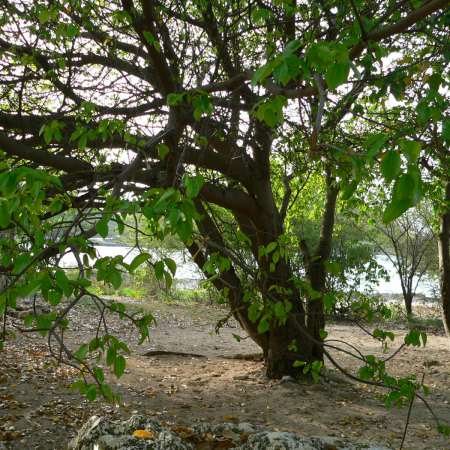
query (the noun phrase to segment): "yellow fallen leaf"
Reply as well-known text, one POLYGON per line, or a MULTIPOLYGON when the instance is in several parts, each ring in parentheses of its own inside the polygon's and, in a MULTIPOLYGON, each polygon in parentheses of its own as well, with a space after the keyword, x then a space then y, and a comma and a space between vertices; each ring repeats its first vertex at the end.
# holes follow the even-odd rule
POLYGON ((231 415, 227 415, 223 416, 223 419, 228 422, 237 422, 240 420, 236 417, 231 415))
POLYGON ((140 429, 133 431, 133 436, 140 439, 152 439, 155 437, 155 433, 150 431, 140 429))

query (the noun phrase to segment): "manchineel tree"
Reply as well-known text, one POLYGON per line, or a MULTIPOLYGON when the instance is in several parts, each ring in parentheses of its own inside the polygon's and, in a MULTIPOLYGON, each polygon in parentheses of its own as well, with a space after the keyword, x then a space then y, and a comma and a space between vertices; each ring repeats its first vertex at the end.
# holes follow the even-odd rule
MULTIPOLYGON (((92 399, 99 391, 108 398, 112 395, 92 357, 104 351, 107 363, 119 377, 124 371, 127 346, 101 328, 105 310, 111 310, 134 322, 145 340, 153 316, 132 314, 120 303, 107 303, 89 291, 91 275, 118 288, 124 271, 133 272, 140 264, 151 264, 157 277, 170 282, 177 267, 169 257, 156 262, 144 251, 129 265, 121 258, 96 258, 91 236, 108 236, 108 224, 115 221, 119 230, 146 221, 146 230, 135 229, 137 240, 141 231, 161 238, 175 233, 230 307, 230 312, 264 352, 269 378, 320 370, 327 350, 324 311, 334 300, 325 290, 337 201, 349 201, 360 183, 379 166, 392 190, 383 218, 389 223, 419 201, 423 191, 419 161, 421 143, 414 131, 399 120, 387 128, 377 112, 381 104, 389 115, 389 98, 401 99, 406 88, 420 88, 428 100, 415 105, 436 130, 448 129, 445 68, 448 64, 448 0, 414 1, 239 1, 76 0, 30 1, 1 1, 0 145, 2 170, 0 182, 1 269, 6 280, 0 299, 5 340, 8 311, 24 298, 38 291, 52 307, 52 313, 26 317, 22 330, 44 333, 55 355, 80 368, 86 379, 78 387, 92 399), (307 273, 295 273, 289 257, 294 243, 286 232, 305 174, 313 172, 322 178, 325 199, 320 206, 321 230, 317 245, 310 246, 305 236, 295 244, 303 256, 307 273), (67 313, 90 296, 99 309, 99 334, 75 351, 65 345, 61 331, 68 326, 67 313), (59 267, 60 256, 73 251, 79 262, 74 274, 59 267), (51 239, 53 229, 59 229, 56 241, 51 239)), ((417 383, 387 377, 382 360, 363 358, 360 376, 391 387, 392 401, 416 395, 417 383)), ((423 335, 408 334, 408 344, 419 344, 423 335)))

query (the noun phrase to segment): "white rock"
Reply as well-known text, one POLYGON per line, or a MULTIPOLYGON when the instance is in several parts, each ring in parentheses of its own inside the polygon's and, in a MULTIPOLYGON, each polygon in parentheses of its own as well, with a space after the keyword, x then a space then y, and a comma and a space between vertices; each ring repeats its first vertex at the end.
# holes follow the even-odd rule
MULTIPOLYGON (((68 447, 74 450, 193 450, 193 445, 189 442, 185 442, 175 433, 161 426, 159 422, 151 418, 136 415, 125 421, 117 422, 94 416, 89 419, 68 447), (150 439, 140 439, 133 436, 133 432, 137 430, 151 431, 154 437, 150 439)), ((236 446, 229 450, 322 450, 331 446, 337 450, 391 450, 387 448, 369 444, 353 443, 347 440, 333 437, 302 437, 292 432, 278 432, 267 430, 249 423, 221 423, 217 424, 201 423, 191 427, 192 433, 201 439, 206 434, 218 437, 225 436, 236 441, 236 446), (243 444, 239 441, 242 434, 248 435, 248 440, 243 444)))

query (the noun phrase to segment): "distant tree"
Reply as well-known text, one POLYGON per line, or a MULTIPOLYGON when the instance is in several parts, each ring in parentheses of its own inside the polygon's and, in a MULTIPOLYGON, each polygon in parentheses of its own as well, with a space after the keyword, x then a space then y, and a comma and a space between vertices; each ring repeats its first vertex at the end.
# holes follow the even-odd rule
MULTIPOLYGON (((376 260, 379 250, 375 242, 368 237, 368 231, 357 224, 358 219, 353 217, 345 211, 344 202, 338 202, 338 210, 344 208, 343 211, 337 213, 330 258, 327 264, 326 287, 327 292, 346 294, 345 297, 351 298, 354 292, 368 289, 378 282, 379 278, 386 278, 387 274, 385 270, 376 260)), ((292 232, 296 235, 298 240, 304 240, 311 246, 317 245, 320 234, 320 223, 314 213, 314 208, 307 208, 299 207, 294 213, 292 232)), ((295 256, 292 257, 298 272, 304 271, 302 254, 296 245, 298 261, 295 256)), ((318 198, 320 189, 316 184, 309 188, 313 190, 313 197, 318 198)))
POLYGON ((436 243, 435 236, 430 224, 424 214, 418 209, 410 209, 400 217, 389 224, 383 225, 376 225, 375 228, 380 235, 374 238, 377 242, 378 249, 393 265, 398 275, 402 291, 406 312, 408 316, 412 315, 412 304, 418 285, 437 262, 436 253, 436 243), (384 241, 379 238, 384 236, 384 241))

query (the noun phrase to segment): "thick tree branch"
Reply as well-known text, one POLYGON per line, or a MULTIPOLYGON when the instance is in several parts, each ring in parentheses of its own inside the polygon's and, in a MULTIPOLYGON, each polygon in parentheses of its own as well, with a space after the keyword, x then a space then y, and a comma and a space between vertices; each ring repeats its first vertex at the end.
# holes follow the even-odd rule
POLYGON ((8 137, 5 133, 0 131, 0 149, 7 153, 8 155, 13 156, 33 162, 46 167, 52 167, 69 173, 72 172, 84 172, 92 170, 92 166, 88 163, 72 157, 61 156, 50 153, 43 150, 36 149, 26 146, 19 141, 8 137))

